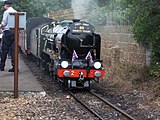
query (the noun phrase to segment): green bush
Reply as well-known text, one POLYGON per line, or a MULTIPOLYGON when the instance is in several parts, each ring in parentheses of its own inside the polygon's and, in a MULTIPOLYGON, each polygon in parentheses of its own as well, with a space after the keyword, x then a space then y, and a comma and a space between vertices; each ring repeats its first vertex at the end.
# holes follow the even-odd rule
POLYGON ((160 64, 159 66, 160 58, 160 2, 157 0, 143 0, 143 2, 139 0, 135 0, 131 2, 129 1, 131 0, 124 0, 127 2, 127 6, 132 12, 129 14, 132 16, 133 22, 133 26, 132 31, 134 35, 135 40, 139 43, 143 45, 145 47, 150 49, 152 53, 151 56, 151 60, 150 71, 149 71, 151 75, 153 75, 160 76, 160 64))

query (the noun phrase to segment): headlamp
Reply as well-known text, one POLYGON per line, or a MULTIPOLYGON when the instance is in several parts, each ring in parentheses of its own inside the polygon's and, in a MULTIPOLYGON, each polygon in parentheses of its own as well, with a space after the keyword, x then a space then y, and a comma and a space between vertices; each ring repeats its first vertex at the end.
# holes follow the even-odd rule
POLYGON ((67 68, 69 64, 68 63, 67 61, 62 61, 61 64, 62 69, 63 68, 67 68))
POLYGON ((99 62, 95 62, 94 64, 94 68, 99 69, 101 68, 101 63, 99 62))

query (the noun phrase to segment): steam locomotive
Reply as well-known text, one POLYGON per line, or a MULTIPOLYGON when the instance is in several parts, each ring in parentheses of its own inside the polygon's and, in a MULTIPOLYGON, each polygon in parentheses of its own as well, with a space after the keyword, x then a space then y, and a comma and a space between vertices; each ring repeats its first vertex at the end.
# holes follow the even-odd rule
POLYGON ((103 78, 105 72, 102 64, 102 60, 100 60, 101 39, 100 35, 94 32, 94 27, 90 24, 84 21, 78 20, 66 20, 59 22, 52 19, 46 18, 32 18, 27 21, 26 35, 21 35, 20 40, 20 46, 23 52, 33 55, 47 65, 48 70, 54 79, 62 83, 70 89, 75 88, 85 88, 90 89, 92 80, 97 81, 103 78))

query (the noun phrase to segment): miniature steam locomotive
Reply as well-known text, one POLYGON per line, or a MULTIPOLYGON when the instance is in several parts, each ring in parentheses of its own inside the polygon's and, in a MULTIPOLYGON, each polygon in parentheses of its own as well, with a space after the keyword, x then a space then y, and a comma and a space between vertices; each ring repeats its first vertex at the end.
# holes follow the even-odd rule
POLYGON ((70 89, 75 88, 85 88, 90 89, 92 80, 98 81, 103 77, 105 72, 102 64, 102 60, 100 60, 101 39, 100 35, 94 32, 94 27, 90 24, 86 22, 79 20, 67 20, 60 22, 58 22, 52 19, 46 18, 32 18, 27 21, 27 25, 26 36, 25 40, 21 41, 21 49, 28 54, 32 54, 33 55, 47 65, 48 70, 55 80, 61 82, 70 89))

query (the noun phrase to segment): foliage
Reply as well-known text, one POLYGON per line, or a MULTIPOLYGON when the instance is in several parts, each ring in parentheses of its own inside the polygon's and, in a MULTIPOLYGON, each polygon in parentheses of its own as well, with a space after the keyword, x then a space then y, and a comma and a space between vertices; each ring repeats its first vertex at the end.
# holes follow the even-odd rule
POLYGON ((150 75, 157 77, 159 77, 160 79, 160 66, 158 61, 157 63, 151 66, 149 70, 150 75))
MULTIPOLYGON (((49 1, 43 0, 46 2, 46 6, 48 6, 47 9, 48 12, 54 11, 58 11, 66 9, 71 8, 71 1, 73 0, 47 0, 49 1), (52 3, 52 7, 51 5, 52 3), (53 6, 54 6, 54 7, 53 8, 53 6)), ((38 0, 38 1, 39 1, 40 0, 38 0)))
POLYGON ((159 74, 160 76, 160 64, 159 66, 160 60, 160 22, 160 2, 157 0, 125 0, 126 4, 128 8, 131 12, 130 15, 132 16, 133 20, 133 27, 132 32, 133 30, 135 40, 139 43, 146 47, 151 49, 152 52, 151 59, 150 73, 153 75, 153 74, 157 76, 159 74))
POLYGON ((128 19, 129 19, 127 15, 126 15, 128 11, 124 11, 123 9, 123 6, 122 1, 124 0, 93 0, 91 4, 91 7, 92 11, 89 17, 89 21, 90 21, 94 24, 101 25, 105 25, 107 21, 108 22, 114 22, 114 24, 126 24, 128 23, 128 19), (112 21, 108 21, 109 18, 112 21))
POLYGON ((36 7, 35 9, 33 2, 32 4, 32 0, 13 0, 13 8, 20 12, 26 12, 27 14, 27 18, 29 18, 34 16, 39 15, 39 13, 44 13, 41 11, 38 12, 36 7), (37 12, 37 13, 34 13, 34 11, 37 12))
POLYGON ((106 6, 100 7, 99 7, 97 3, 92 1, 92 5, 91 3, 92 7, 92 11, 89 17, 89 21, 93 24, 104 25, 106 22, 106 6))
MULTIPOLYGON (((58 11, 64 9, 70 8, 71 6, 71 0, 53 0, 55 1, 51 0, 12 0, 13 4, 13 7, 18 11, 28 12, 27 13, 27 18, 42 16, 47 16, 47 13, 53 11, 58 11)), ((1 12, 1 16, 2 18, 3 11, 3 7, 2 7, 1 12)), ((2 3, 1 1, 0 4, 2 6, 2 3)))

